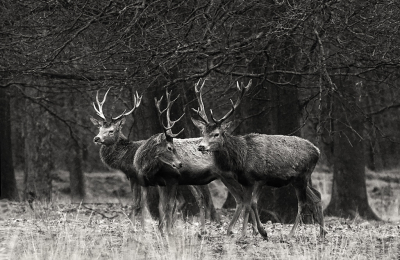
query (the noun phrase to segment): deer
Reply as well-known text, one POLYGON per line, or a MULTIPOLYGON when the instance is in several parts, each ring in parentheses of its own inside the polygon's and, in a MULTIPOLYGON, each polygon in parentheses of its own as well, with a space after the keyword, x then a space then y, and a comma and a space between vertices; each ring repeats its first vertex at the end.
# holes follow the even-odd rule
POLYGON ((93 139, 94 143, 101 146, 99 152, 101 160, 104 164, 110 168, 122 171, 130 182, 131 189, 133 194, 133 206, 131 214, 131 217, 135 216, 139 209, 141 195, 140 187, 137 181, 137 173, 132 163, 135 154, 138 148, 143 144, 144 140, 136 141, 130 141, 122 132, 122 128, 126 121, 126 116, 131 114, 140 106, 142 97, 136 92, 134 96, 134 103, 133 107, 130 111, 126 112, 126 110, 121 114, 115 117, 106 118, 103 111, 103 106, 106 100, 108 94, 111 88, 109 88, 104 95, 102 101, 99 100, 99 90, 96 94, 96 99, 97 107, 93 101, 93 106, 96 113, 101 119, 97 119, 91 116, 90 119, 93 124, 98 127, 99 131, 97 135, 93 139))
MULTIPOLYGON (((137 171, 133 164, 134 157, 139 147, 143 145, 146 140, 133 141, 129 140, 122 132, 122 128, 126 121, 126 116, 130 115, 140 106, 142 97, 136 92, 134 96, 133 108, 127 112, 125 111, 121 114, 115 117, 106 118, 103 111, 103 107, 110 89, 108 89, 104 95, 102 101, 99 100, 99 92, 96 93, 96 100, 97 106, 93 101, 93 106, 96 113, 101 119, 99 120, 93 117, 89 117, 92 123, 99 128, 98 134, 94 137, 93 142, 101 146, 99 151, 100 157, 103 163, 110 168, 122 171, 126 176, 130 182, 131 189, 133 194, 133 207, 129 217, 133 218, 138 213, 139 209, 143 209, 141 222, 143 227, 145 224, 145 210, 148 208, 142 206, 147 201, 142 199, 142 193, 147 194, 147 190, 142 188, 139 184, 137 171)), ((205 189, 193 187, 189 187, 189 188, 197 200, 202 195, 205 189)), ((183 198, 179 197, 182 202, 183 198)))
MULTIPOLYGON (((158 101, 155 97, 155 104, 157 109, 159 122, 163 129, 163 132, 154 135, 147 139, 138 149, 134 157, 133 163, 138 172, 138 182, 142 187, 157 186, 160 194, 160 201, 159 205, 160 217, 159 228, 161 232, 165 224, 168 235, 171 234, 171 230, 173 223, 173 215, 175 207, 176 194, 179 183, 178 180, 181 174, 178 170, 183 167, 174 145, 174 138, 183 132, 184 128, 176 134, 172 134, 172 128, 184 115, 184 114, 176 120, 170 120, 170 108, 180 95, 171 101, 171 92, 166 91, 167 107, 162 110, 161 103, 163 96, 158 101), (166 114, 167 123, 166 127, 163 122, 163 114, 166 114)), ((199 199, 199 205, 202 221, 205 215, 204 210, 203 200, 199 198, 198 192, 194 192, 195 197, 199 199)), ((146 194, 145 192, 142 199, 146 200, 146 194)))
POLYGON ((320 235, 323 239, 325 233, 321 199, 321 194, 314 188, 310 184, 311 175, 319 159, 320 154, 319 149, 309 141, 295 136, 271 135, 252 133, 240 136, 232 135, 229 130, 232 121, 225 122, 239 106, 246 92, 251 87, 251 79, 246 87, 242 84, 236 83, 239 95, 235 105, 231 99, 231 109, 220 119, 215 118, 212 109, 210 109, 212 123, 208 120, 201 93, 205 80, 199 89, 200 79, 195 88, 199 105, 198 109, 193 109, 200 119, 191 118, 194 124, 201 132, 202 140, 198 147, 199 152, 211 153, 214 163, 222 171, 222 176, 232 176, 244 188, 244 204, 236 208, 232 221, 236 221, 240 214, 244 211, 242 232, 240 236, 245 237, 249 214, 253 210, 256 218, 257 228, 266 234, 259 219, 257 208, 257 201, 264 185, 279 188, 290 184, 294 187, 298 201, 298 209, 294 224, 288 236, 289 238, 293 236, 297 227, 302 220, 302 214, 306 213, 306 210, 310 210, 316 221, 320 226, 320 235))

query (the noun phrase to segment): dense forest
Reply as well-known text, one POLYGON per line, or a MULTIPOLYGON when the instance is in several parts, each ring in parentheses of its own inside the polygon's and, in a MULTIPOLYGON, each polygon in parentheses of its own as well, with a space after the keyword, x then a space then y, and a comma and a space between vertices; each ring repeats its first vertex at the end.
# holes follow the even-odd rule
MULTIPOLYGON (((107 115, 115 116, 133 108, 136 92, 142 97, 141 106, 127 118, 123 133, 131 140, 142 140, 162 131, 158 121, 154 98, 160 98, 168 88, 174 97, 181 95, 172 109, 172 118, 177 118, 185 111, 183 119, 177 123, 177 129, 185 128, 180 138, 196 137, 201 135, 189 118, 196 115, 191 108, 198 108, 194 86, 199 79, 205 80, 203 98, 207 108, 211 108, 217 117, 224 115, 237 97, 237 82, 246 84, 252 79, 252 84, 235 114, 231 131, 236 135, 252 133, 296 135, 312 141, 321 151, 320 163, 332 169, 334 176, 331 202, 325 210, 325 214, 351 216, 357 211, 362 217, 377 218, 369 208, 365 185, 365 168, 376 171, 399 167, 398 155, 400 151, 398 86, 400 59, 400 4, 392 0, 356 1, 228 0, 173 1, 119 0, 106 1, 52 0, 4 0, 0 5, 1 14, 0 21, 0 94, 1 198, 27 201, 33 192, 38 199, 51 200, 51 181, 53 169, 64 169, 70 173, 71 200, 80 202, 85 196, 84 173, 107 169, 100 160, 98 149, 92 142, 98 131, 88 119, 96 114, 92 105, 98 92, 101 97, 111 87, 104 110, 107 115), (17 193, 14 174, 16 170, 24 171, 24 187, 22 196, 17 193)), ((292 205, 297 203, 293 190, 289 187, 277 190, 264 190, 269 206, 281 213, 289 210, 278 201, 294 197, 292 205)))

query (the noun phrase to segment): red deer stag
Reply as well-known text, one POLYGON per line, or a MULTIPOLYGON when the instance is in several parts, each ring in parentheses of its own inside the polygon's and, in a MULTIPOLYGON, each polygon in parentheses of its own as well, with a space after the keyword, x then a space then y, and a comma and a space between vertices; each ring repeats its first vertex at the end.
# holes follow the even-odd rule
POLYGON ((139 208, 141 195, 140 192, 140 187, 137 180, 137 173, 133 166, 133 158, 138 148, 142 145, 144 141, 131 141, 126 138, 122 132, 122 127, 126 121, 125 117, 134 112, 137 107, 140 107, 141 99, 136 91, 134 98, 134 106, 130 111, 126 112, 124 111, 121 115, 107 119, 103 112, 103 107, 110 89, 108 89, 100 103, 99 98, 99 92, 96 95, 97 108, 94 102, 93 106, 97 114, 102 119, 100 120, 90 117, 93 124, 99 128, 99 134, 93 138, 94 143, 101 145, 100 152, 100 158, 104 164, 113 169, 117 169, 123 172, 127 177, 130 182, 133 195, 134 198, 132 216, 136 215, 139 208))
MULTIPOLYGON (((316 213, 315 219, 320 225, 320 234, 323 238, 325 234, 320 193, 309 185, 312 172, 319 158, 319 149, 307 140, 294 136, 256 134, 254 133, 241 136, 232 136, 228 130, 230 123, 223 123, 227 118, 232 115, 239 105, 246 91, 251 86, 251 80, 246 87, 237 85, 240 93, 238 100, 234 105, 231 99, 232 107, 228 113, 219 120, 215 119, 212 110, 210 110, 213 122, 209 122, 206 115, 201 97, 201 88, 195 90, 199 93, 198 97, 199 107, 196 111, 201 120, 192 119, 193 123, 200 129, 203 137, 198 149, 204 152, 211 152, 216 166, 221 170, 223 175, 229 175, 233 174, 235 179, 242 185, 245 191, 244 196, 244 215, 242 236, 245 237, 249 213, 252 208, 255 212, 258 230, 263 229, 259 220, 257 209, 257 201, 263 186, 281 187, 290 184, 294 187, 298 200, 298 212, 293 226, 288 237, 292 237, 306 210, 316 213)), ((233 218, 238 218, 243 208, 237 207, 233 218)))
MULTIPOLYGON (((175 206, 175 200, 179 176, 182 174, 178 170, 182 168, 182 164, 175 148, 173 140, 177 136, 185 130, 183 129, 177 134, 172 134, 172 128, 183 116, 174 121, 170 120, 170 108, 177 98, 171 101, 169 91, 166 92, 167 100, 167 107, 163 110, 160 108, 163 95, 159 101, 155 98, 155 104, 157 108, 160 124, 164 130, 163 133, 155 134, 144 142, 137 151, 134 158, 134 165, 138 172, 138 176, 139 184, 144 187, 153 186, 157 186, 160 194, 160 201, 159 205, 160 213, 160 223, 159 227, 161 231, 166 221, 166 228, 168 233, 171 233, 173 214, 175 206), (163 122, 163 114, 165 114, 167 119, 167 127, 163 122)), ((203 205, 199 205, 200 209, 204 208, 203 205)), ((142 198, 145 199, 146 195, 145 193, 142 198)))

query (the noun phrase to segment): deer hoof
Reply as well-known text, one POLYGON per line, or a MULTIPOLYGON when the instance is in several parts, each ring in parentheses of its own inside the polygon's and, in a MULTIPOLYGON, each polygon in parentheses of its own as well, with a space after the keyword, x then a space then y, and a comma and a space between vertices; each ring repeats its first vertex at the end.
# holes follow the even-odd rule
POLYGON ((267 234, 263 235, 262 236, 263 240, 268 241, 269 241, 267 234))
POLYGON ((260 231, 260 235, 264 238, 263 239, 268 241, 268 235, 266 231, 265 230, 261 232, 260 231))

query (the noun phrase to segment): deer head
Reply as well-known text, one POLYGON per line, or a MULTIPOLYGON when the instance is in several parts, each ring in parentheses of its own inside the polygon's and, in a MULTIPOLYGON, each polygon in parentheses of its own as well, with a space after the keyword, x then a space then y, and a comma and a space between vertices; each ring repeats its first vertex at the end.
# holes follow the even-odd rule
POLYGON ((234 112, 240 104, 245 93, 251 85, 251 79, 246 87, 242 84, 237 83, 237 87, 239 92, 239 96, 235 104, 231 100, 231 109, 219 120, 215 119, 213 112, 210 108, 212 123, 208 119, 205 110, 201 92, 205 82, 205 79, 199 88, 201 78, 195 85, 195 91, 198 101, 199 105, 199 109, 192 109, 197 113, 201 120, 191 118, 196 127, 199 128, 202 134, 203 138, 197 150, 204 152, 217 150, 224 142, 224 137, 231 123, 232 122, 225 122, 234 112))
POLYGON ((182 167, 182 164, 174 146, 173 142, 173 138, 174 138, 183 132, 184 128, 176 134, 173 134, 171 129, 175 124, 177 122, 184 116, 184 112, 177 120, 170 120, 170 109, 173 104, 179 96, 179 94, 175 99, 171 101, 171 93, 166 90, 166 94, 167 106, 165 109, 161 110, 161 103, 164 96, 161 97, 159 101, 155 97, 155 104, 158 112, 158 116, 160 124, 164 130, 164 134, 161 139, 156 145, 156 153, 153 157, 159 160, 159 161, 172 167, 178 169, 182 167), (165 126, 162 118, 164 113, 166 114, 167 124, 165 126))
POLYGON ((123 113, 116 117, 112 117, 109 119, 106 118, 103 111, 103 106, 106 100, 107 95, 110 89, 110 87, 105 94, 101 103, 99 100, 99 94, 97 90, 96 98, 97 108, 95 103, 92 104, 97 114, 102 120, 95 119, 94 117, 90 117, 90 119, 94 125, 96 125, 99 129, 98 135, 94 137, 93 141, 97 144, 108 145, 112 145, 118 141, 123 135, 121 130, 123 125, 125 122, 125 117, 131 114, 140 105, 142 96, 139 97, 137 91, 134 97, 134 107, 130 111, 126 112, 126 109, 123 113))

